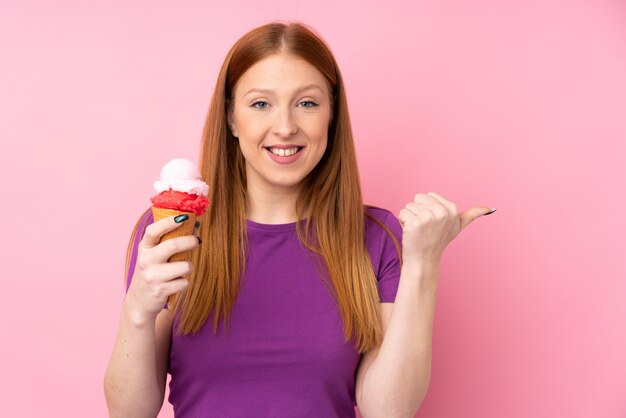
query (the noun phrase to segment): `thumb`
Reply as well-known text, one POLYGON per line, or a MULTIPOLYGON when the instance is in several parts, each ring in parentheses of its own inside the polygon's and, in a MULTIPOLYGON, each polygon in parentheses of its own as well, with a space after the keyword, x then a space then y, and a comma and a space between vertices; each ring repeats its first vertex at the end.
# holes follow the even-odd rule
POLYGON ((496 208, 480 207, 472 207, 463 212, 459 214, 460 222, 460 226, 461 230, 463 229, 478 217, 488 215, 496 211, 496 208))

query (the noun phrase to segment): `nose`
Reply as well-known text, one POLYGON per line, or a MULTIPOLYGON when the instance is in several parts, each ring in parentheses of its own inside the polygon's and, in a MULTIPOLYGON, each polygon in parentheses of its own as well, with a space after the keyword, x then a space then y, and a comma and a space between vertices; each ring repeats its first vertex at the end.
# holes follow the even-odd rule
POLYGON ((278 112, 278 119, 273 128, 273 133, 283 138, 287 138, 297 133, 298 128, 295 122, 294 117, 291 113, 290 109, 284 109, 278 112))

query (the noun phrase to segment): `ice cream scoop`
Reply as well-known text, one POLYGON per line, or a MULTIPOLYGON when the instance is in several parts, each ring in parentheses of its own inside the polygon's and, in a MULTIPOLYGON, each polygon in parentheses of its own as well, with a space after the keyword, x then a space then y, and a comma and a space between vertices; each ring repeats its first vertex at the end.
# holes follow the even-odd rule
POLYGON ((159 193, 170 190, 192 194, 208 196, 208 185, 200 179, 201 175, 194 163, 187 159, 181 158, 175 158, 166 163, 163 167, 160 174, 160 180, 154 181, 154 188, 159 193))
POLYGON ((192 161, 182 158, 176 158, 166 163, 163 167, 160 174, 160 179, 154 182, 154 187, 158 194, 154 196, 150 199, 153 204, 153 208, 169 209, 184 212, 193 213, 197 216, 202 216, 208 204, 207 198, 209 189, 207 184, 201 180, 200 172, 192 161))

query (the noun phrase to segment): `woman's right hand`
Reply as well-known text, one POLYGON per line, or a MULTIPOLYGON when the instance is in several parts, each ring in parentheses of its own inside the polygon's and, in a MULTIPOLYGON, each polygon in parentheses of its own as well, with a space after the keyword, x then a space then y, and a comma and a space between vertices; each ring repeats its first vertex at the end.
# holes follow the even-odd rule
POLYGON ((134 274, 124 303, 131 314, 135 322, 142 323, 153 321, 166 304, 169 296, 186 289, 189 283, 185 276, 191 273, 193 266, 190 261, 178 261, 170 262, 166 261, 174 254, 195 249, 200 243, 195 235, 187 235, 173 238, 160 242, 162 236, 171 231, 181 226, 182 222, 177 224, 174 220, 175 216, 171 216, 153 223, 148 226, 143 237, 138 246, 138 254, 134 274))

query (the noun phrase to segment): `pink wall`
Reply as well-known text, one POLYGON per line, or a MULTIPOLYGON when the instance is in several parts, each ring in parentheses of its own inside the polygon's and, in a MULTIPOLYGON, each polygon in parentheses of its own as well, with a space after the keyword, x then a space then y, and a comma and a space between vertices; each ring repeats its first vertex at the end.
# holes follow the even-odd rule
MULTIPOLYGON (((398 211, 417 192, 437 191, 462 208, 477 204, 498 207, 496 214, 477 220, 452 243, 444 257, 435 323, 433 370, 430 390, 418 417, 626 417, 626 272, 624 267, 626 98, 626 6, 621 0, 523 0, 364 2, 267 0, 256 2, 191 2, 184 8, 150 2, 14 2, 0 6, 0 112, 2 205, 1 280, 3 328, 0 417, 93 417, 106 415, 101 379, 112 348, 123 295, 122 274, 126 243, 137 216, 148 204, 152 183, 164 161, 179 155, 196 160, 203 121, 220 63, 233 42, 248 29, 275 18, 303 20, 318 29, 331 45, 345 77, 367 201, 398 211)), ((161 417, 172 416, 167 405, 161 417)))

